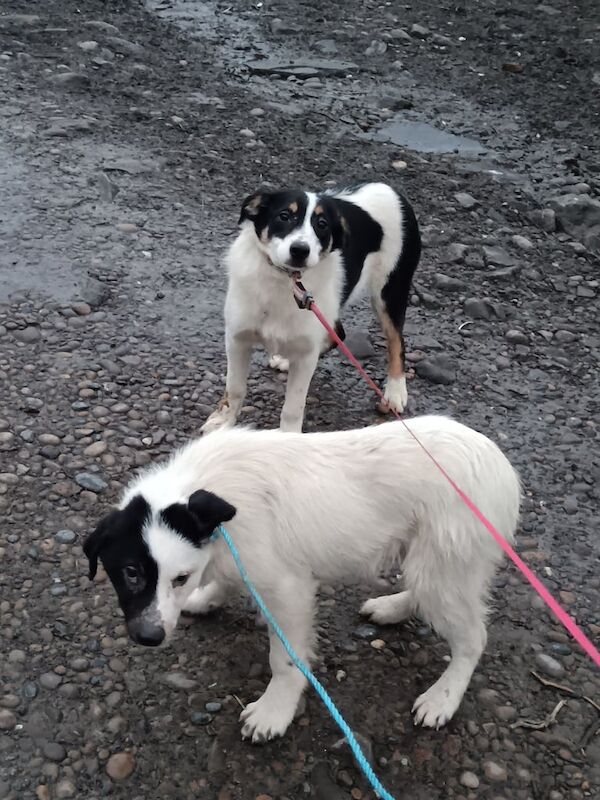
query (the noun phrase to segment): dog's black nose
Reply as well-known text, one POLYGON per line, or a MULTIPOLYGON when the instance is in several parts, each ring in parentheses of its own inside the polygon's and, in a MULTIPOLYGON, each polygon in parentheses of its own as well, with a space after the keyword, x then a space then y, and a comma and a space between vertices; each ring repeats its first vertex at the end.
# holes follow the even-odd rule
POLYGON ((153 647, 161 644, 165 637, 165 631, 163 627, 154 623, 148 621, 141 618, 136 618, 128 622, 127 626, 130 637, 137 643, 141 645, 153 647))
POLYGON ((301 242, 295 242, 290 245, 290 254, 292 259, 297 262, 301 262, 305 260, 309 254, 310 250, 310 246, 308 244, 301 242))

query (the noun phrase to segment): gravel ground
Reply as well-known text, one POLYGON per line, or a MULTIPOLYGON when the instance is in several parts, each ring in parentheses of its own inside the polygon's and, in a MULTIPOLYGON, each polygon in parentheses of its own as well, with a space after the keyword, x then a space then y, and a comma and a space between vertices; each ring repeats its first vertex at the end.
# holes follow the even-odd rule
MULTIPOLYGON (((449 412, 498 440, 521 473, 526 493, 518 550, 596 642, 600 639, 598 393, 598 251, 600 247, 599 60, 600 13, 595 2, 531 4, 514 0, 423 2, 413 6, 357 0, 322 5, 317 0, 170 2, 0 1, 0 506, 4 520, 0 533, 0 799, 103 798, 241 800, 373 798, 314 695, 285 739, 258 749, 240 740, 237 712, 263 689, 268 676, 266 639, 243 601, 210 619, 187 621, 169 646, 155 653, 129 644, 108 581, 89 584, 80 542, 134 471, 194 435, 220 395, 224 377, 222 307, 225 279, 218 257, 234 231, 240 198, 261 183, 317 185, 346 178, 377 177, 403 187, 418 211, 426 244, 408 320, 411 413, 449 412)), ((510 566, 495 581, 488 648, 458 714, 443 732, 414 729, 410 715, 411 702, 442 670, 447 647, 419 622, 380 630, 361 623, 356 611, 370 587, 322 587, 319 621, 321 641, 317 672, 364 741, 383 781, 398 800, 564 800, 598 796, 600 785, 599 674, 510 566)), ((310 393, 306 428, 319 431, 373 422, 374 402, 354 372, 334 352, 323 358, 310 393)), ((276 425, 284 385, 258 357, 243 419, 263 427, 276 425)), ((375 377, 385 376, 384 344, 366 307, 343 319, 352 341, 375 377)))

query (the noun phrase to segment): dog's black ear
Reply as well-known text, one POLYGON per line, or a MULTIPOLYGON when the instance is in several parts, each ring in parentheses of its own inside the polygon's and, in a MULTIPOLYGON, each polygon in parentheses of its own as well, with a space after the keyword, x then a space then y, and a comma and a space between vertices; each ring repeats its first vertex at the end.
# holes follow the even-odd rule
POLYGON ((257 191, 245 199, 242 205, 240 216, 238 223, 239 225, 245 220, 254 221, 260 212, 268 206, 269 198, 268 192, 262 191, 257 191))
POLYGON ((94 579, 97 573, 98 559, 100 553, 110 535, 110 532, 115 523, 116 519, 120 512, 114 511, 106 515, 100 522, 96 528, 86 539, 83 545, 83 551, 89 562, 89 571, 88 576, 90 580, 94 579))
POLYGON ((231 520, 236 514, 236 508, 219 496, 209 491, 203 490, 198 490, 191 495, 188 500, 188 510, 197 522, 200 532, 200 538, 204 539, 209 537, 220 523, 231 520))

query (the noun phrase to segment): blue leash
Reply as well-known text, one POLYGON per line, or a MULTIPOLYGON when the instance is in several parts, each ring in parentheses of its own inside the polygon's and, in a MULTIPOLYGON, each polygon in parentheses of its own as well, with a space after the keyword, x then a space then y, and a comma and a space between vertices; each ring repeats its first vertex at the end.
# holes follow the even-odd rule
POLYGON ((305 663, 297 655, 247 574, 239 553, 228 532, 223 526, 219 525, 217 531, 213 534, 213 538, 217 538, 221 534, 230 551, 242 578, 245 584, 266 620, 277 636, 295 665, 316 691, 332 717, 343 733, 352 751, 361 770, 377 794, 384 800, 394 800, 393 796, 384 788, 374 772, 350 728, 325 689, 305 663))

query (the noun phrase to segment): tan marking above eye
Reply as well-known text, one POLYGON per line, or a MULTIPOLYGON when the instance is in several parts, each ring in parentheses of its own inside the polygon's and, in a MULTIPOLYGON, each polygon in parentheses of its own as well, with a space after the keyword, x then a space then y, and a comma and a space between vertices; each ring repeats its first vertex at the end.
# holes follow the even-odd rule
POLYGON ((294 214, 298 213, 298 208, 299 208, 298 204, 295 200, 289 204, 288 209, 294 214))
POLYGON ((322 206, 320 205, 315 206, 314 215, 322 215, 324 214, 324 210, 322 206))

